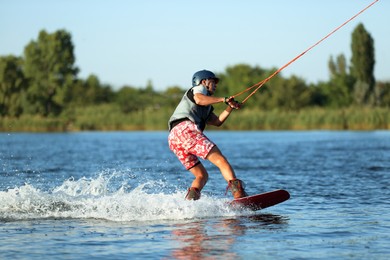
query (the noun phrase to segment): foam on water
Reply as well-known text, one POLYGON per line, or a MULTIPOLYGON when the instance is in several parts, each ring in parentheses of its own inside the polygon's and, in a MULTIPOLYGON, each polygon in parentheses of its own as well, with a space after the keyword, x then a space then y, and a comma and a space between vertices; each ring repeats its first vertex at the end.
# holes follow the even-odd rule
POLYGON ((115 221, 138 221, 171 220, 218 217, 223 216, 233 216, 240 213, 227 207, 228 198, 215 198, 205 195, 198 201, 184 201, 185 191, 178 191, 168 194, 149 188, 161 185, 161 183, 153 181, 148 181, 131 189, 125 184, 113 191, 108 188, 110 180, 102 176, 95 178, 82 178, 78 180, 68 179, 59 186, 54 188, 50 191, 43 191, 30 184, 27 184, 0 192, 0 220, 6 221, 53 218, 67 218, 86 219, 91 218, 115 221))

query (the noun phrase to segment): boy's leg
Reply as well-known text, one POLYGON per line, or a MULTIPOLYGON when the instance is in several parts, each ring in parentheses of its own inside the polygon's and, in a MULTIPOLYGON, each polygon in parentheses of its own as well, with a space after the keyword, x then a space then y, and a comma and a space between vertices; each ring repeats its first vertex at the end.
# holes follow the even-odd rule
POLYGON ((202 190, 208 180, 208 175, 207 171, 203 165, 203 164, 199 162, 198 164, 188 170, 195 176, 194 182, 193 180, 191 187, 198 188, 196 189, 202 190))
POLYGON ((208 160, 219 168, 224 179, 228 182, 231 180, 237 179, 233 169, 230 164, 227 160, 222 154, 218 147, 214 146, 209 153, 206 158, 208 160))
POLYGON ((207 157, 207 159, 219 168, 223 176, 228 183, 228 187, 231 191, 234 198, 239 198, 248 196, 244 189, 243 184, 241 180, 237 179, 233 169, 230 164, 227 160, 222 154, 218 147, 214 146, 211 150, 207 157))
POLYGON ((195 177, 194 181, 193 181, 191 186, 188 191, 186 198, 188 200, 196 200, 200 199, 200 193, 203 188, 207 182, 208 178, 208 174, 206 170, 203 165, 200 162, 188 170, 195 176, 195 177))

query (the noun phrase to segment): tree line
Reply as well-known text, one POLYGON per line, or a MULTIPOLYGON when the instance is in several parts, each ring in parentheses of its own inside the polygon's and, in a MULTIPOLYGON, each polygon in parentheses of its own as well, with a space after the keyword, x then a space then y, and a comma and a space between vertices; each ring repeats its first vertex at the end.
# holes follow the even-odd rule
MULTIPOLYGON (((177 104, 187 86, 170 86, 162 91, 155 91, 151 81, 146 86, 141 88, 126 85, 117 90, 108 84, 102 84, 97 76, 92 74, 85 79, 78 78, 79 69, 75 65, 74 45, 70 33, 65 30, 59 30, 51 33, 41 30, 37 39, 29 42, 25 47, 22 57, 12 55, 0 56, 0 117, 17 118, 23 115, 29 115, 45 117, 59 117, 70 113, 77 108, 100 105, 108 105, 117 106, 122 113, 130 113, 149 109, 174 108, 177 104)), ((352 56, 351 61, 347 61, 344 54, 329 58, 328 64, 330 76, 329 81, 307 84, 303 79, 296 76, 285 78, 278 74, 263 86, 261 90, 246 103, 245 107, 266 110, 292 110, 296 111, 304 108, 319 107, 339 109, 357 106, 389 108, 390 104, 390 82, 376 82, 374 75, 375 57, 374 40, 361 23, 352 32, 351 46, 352 56)), ((274 72, 276 68, 264 68, 242 64, 226 67, 225 72, 217 73, 221 80, 220 87, 215 95, 233 95, 262 80, 274 72)))

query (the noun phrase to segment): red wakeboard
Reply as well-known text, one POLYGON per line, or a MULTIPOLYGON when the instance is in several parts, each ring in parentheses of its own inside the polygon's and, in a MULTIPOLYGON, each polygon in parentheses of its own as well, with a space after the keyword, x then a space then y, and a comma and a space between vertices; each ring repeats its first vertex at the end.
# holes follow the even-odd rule
POLYGON ((287 190, 283 190, 279 189, 281 190, 276 190, 269 192, 264 193, 237 199, 235 199, 229 203, 233 208, 244 209, 250 209, 254 211, 255 211, 269 207, 278 204, 287 200, 291 197, 287 190))

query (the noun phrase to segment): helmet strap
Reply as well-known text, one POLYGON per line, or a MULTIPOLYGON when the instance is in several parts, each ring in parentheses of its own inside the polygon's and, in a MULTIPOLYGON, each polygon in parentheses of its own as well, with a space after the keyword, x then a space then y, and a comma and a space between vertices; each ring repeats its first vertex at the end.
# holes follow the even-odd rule
POLYGON ((205 86, 207 90, 209 95, 211 95, 211 92, 209 88, 210 88, 209 85, 209 79, 205 79, 205 81, 206 81, 204 86, 205 86))

